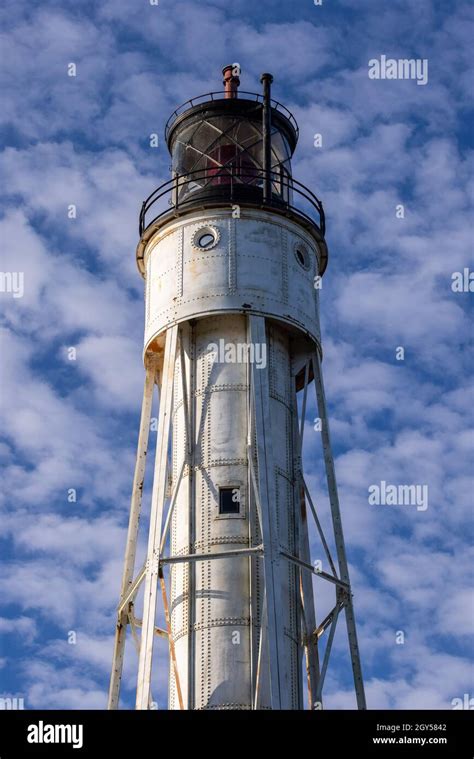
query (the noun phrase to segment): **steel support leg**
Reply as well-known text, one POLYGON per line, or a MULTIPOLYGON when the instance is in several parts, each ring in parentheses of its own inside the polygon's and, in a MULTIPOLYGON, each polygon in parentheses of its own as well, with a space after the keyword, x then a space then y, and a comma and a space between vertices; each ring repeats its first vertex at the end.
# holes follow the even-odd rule
MULTIPOLYGON (((307 362, 305 370, 305 380, 301 419, 302 423, 298 424, 298 407, 296 393, 296 387, 293 399, 293 419, 294 433, 293 438, 295 479, 294 492, 295 511, 299 522, 298 537, 298 554, 300 559, 309 564, 311 559, 305 494, 302 473, 302 444, 303 440, 309 372, 309 362, 307 362)), ((312 575, 308 572, 301 569, 299 573, 300 591, 302 607, 302 620, 304 651, 308 684, 308 695, 309 709, 314 709, 315 696, 319 679, 319 662, 318 643, 312 634, 316 626, 316 621, 312 575)))
MULTIPOLYGON (((262 539, 264 550, 264 563, 267 615, 267 636, 270 670, 270 688, 272 709, 283 709, 286 701, 284 684, 282 680, 285 659, 281 650, 284 634, 282 621, 279 574, 279 538, 273 514, 276 500, 275 487, 275 475, 271 445, 272 436, 271 431, 269 383, 268 368, 257 368, 253 362, 251 368, 251 391, 253 395, 258 469, 257 476, 258 497, 260 504, 262 539)), ((251 315, 249 319, 250 340, 253 345, 263 345, 267 343, 265 321, 263 317, 251 315)))
POLYGON ((167 330, 160 398, 159 418, 151 509, 144 597, 144 602, 137 686, 136 709, 144 710, 148 708, 151 678, 158 579, 162 523, 167 481, 167 468, 173 393, 173 386, 178 329, 176 325, 167 330))
MULTIPOLYGON (((180 326, 179 345, 182 383, 183 406, 184 410, 186 439, 186 452, 185 461, 187 469, 188 518, 188 553, 192 554, 195 550, 195 487, 194 454, 196 402, 195 392, 194 347, 194 327, 188 323, 180 326)), ((191 711, 194 707, 195 659, 194 653, 195 639, 194 623, 195 619, 195 606, 194 597, 196 564, 192 562, 188 566, 188 622, 187 687, 187 701, 184 707, 191 711)))
MULTIPOLYGON (((349 573, 344 541, 334 464, 331 447, 330 436, 320 358, 317 350, 313 356, 313 368, 319 417, 321 421, 321 432, 328 490, 340 575, 342 581, 350 585, 349 573)), ((366 709, 366 704, 357 636, 355 618, 351 594, 349 591, 345 600, 345 613, 357 705, 359 709, 366 709)))
MULTIPOLYGON (((147 452, 149 436, 153 394, 156 376, 155 362, 151 360, 148 365, 146 372, 141 414, 136 460, 133 484, 125 556, 125 563, 121 588, 121 600, 125 597, 132 584, 135 564, 137 539, 147 452)), ((118 612, 115 636, 112 671, 109 690, 108 703, 108 709, 117 709, 119 704, 120 689, 129 612, 131 604, 118 612)))

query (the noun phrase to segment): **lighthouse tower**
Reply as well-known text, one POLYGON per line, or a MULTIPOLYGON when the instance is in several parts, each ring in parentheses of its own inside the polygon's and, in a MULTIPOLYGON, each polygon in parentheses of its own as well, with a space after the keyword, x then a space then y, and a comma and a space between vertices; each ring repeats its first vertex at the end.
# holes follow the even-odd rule
POLYGON ((123 577, 117 617, 109 708, 118 708, 125 644, 128 629, 138 650, 137 709, 154 708, 151 683, 154 648, 164 644, 169 652, 168 700, 170 709, 320 709, 323 705, 323 689, 338 618, 345 615, 357 706, 366 708, 321 369, 318 285, 328 262, 323 207, 312 191, 292 177, 290 161, 298 141, 298 125, 289 110, 271 98, 271 74, 262 74, 262 94, 240 92, 239 65, 224 67, 224 91, 194 98, 176 110, 166 124, 166 140, 172 159, 172 178, 149 196, 141 208, 137 264, 145 283, 145 383, 123 577), (304 474, 302 451, 307 394, 314 384, 335 546, 333 558, 304 474), (134 568, 153 392, 159 391, 159 412, 146 562, 134 568), (319 583, 330 582, 334 590, 334 608, 318 623, 314 605, 319 583), (315 563, 311 555, 308 524, 312 520, 321 547, 315 563), (135 617, 135 606, 143 590, 143 619, 135 617), (157 625, 159 606, 163 628, 157 625))

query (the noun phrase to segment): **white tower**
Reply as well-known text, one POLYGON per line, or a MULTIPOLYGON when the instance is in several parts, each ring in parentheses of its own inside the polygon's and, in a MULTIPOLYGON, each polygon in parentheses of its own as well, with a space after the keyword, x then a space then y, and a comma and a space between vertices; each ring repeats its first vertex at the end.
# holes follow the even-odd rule
POLYGON ((344 610, 358 707, 366 708, 321 372, 318 283, 327 263, 324 217, 321 201, 307 188, 292 178, 290 161, 298 139, 298 126, 288 110, 270 98, 271 75, 262 75, 263 95, 238 92, 240 70, 230 65, 223 70, 225 90, 191 100, 175 111, 165 129, 173 164, 173 179, 157 189, 142 205, 137 263, 146 284, 145 364, 146 376, 124 570, 117 622, 109 708, 118 708, 126 633, 129 625, 139 652, 136 709, 150 709, 154 637, 164 637, 169 647, 169 709, 303 709, 303 688, 307 686, 309 708, 321 708, 323 687, 338 616, 344 610), (337 571, 304 478, 301 455, 308 387, 315 383, 338 567, 337 571), (154 385, 159 388, 160 403, 147 558, 143 567, 135 574, 134 565, 154 385), (330 581, 335 589, 334 609, 317 625, 313 589, 314 582, 330 581), (315 522, 327 566, 320 572, 311 563, 307 513, 315 522), (144 588, 143 620, 135 618, 134 603, 140 588, 144 588), (166 630, 156 627, 157 595, 162 597, 166 630), (327 629, 327 644, 320 662, 319 645, 327 629))

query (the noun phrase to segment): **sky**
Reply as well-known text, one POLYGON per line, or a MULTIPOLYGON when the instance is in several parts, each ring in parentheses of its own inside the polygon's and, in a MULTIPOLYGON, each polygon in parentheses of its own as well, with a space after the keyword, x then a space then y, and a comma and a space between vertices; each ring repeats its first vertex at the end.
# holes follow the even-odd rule
MULTIPOLYGON (((461 0, 322 0, 278 0, 193 0, 104 0, 98 2, 4 0, 2 7, 2 154, 1 272, 18 278, 2 281, 0 454, 2 465, 0 540, 0 697, 23 697, 25 708, 105 709, 143 384, 143 282, 134 264, 141 201, 169 177, 170 160, 162 133, 173 108, 190 97, 221 88, 221 66, 239 62, 243 89, 256 92, 262 71, 274 74, 273 95, 293 112, 301 130, 292 173, 323 199, 330 260, 321 291, 325 381, 368 705, 372 709, 452 709, 454 698, 473 697, 472 498, 472 293, 467 285, 472 262, 472 49, 474 8, 461 0), (428 60, 428 81, 369 78, 369 60, 386 58, 428 60), (382 483, 427 487, 427 506, 370 504, 369 487, 382 483), (453 289, 457 271, 465 276, 462 287, 453 289), (159 134, 158 147, 150 147, 151 134, 159 134)), ((339 624, 333 659, 327 677, 325 706, 344 710, 355 706, 343 624, 339 624)), ((312 392, 305 439, 305 470, 325 528, 330 526, 312 392)), ((136 653, 128 642, 121 706, 132 708, 136 673, 136 653)), ((153 688, 160 707, 166 700, 166 652, 158 639, 153 688)), ((318 617, 331 608, 328 587, 315 578, 318 617)), ((320 549, 312 535, 314 558, 320 549)), ((144 505, 151 492, 147 478, 144 505)))

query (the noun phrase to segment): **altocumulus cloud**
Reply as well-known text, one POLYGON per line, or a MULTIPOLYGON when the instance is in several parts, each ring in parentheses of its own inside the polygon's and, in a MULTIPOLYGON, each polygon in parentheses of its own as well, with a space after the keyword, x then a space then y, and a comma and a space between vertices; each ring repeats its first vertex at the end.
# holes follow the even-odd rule
MULTIPOLYGON (((472 404, 468 404, 468 294, 451 291, 451 273, 469 265, 469 187, 473 164, 463 124, 472 72, 472 8, 464 1, 445 4, 415 0, 391 4, 345 0, 338 7, 250 0, 161 3, 155 7, 129 0, 76 5, 47 1, 3 4, 4 104, 0 116, 6 146, 0 158, 5 177, 2 270, 24 272, 25 296, 15 300, 2 292, 2 488, 3 610, 2 691, 24 695, 26 707, 103 708, 105 703, 141 391, 142 285, 134 266, 138 204, 168 175, 168 159, 161 134, 170 111, 187 98, 219 87, 220 66, 231 60, 242 64, 246 89, 256 90, 261 70, 273 71, 277 97, 294 111, 302 130, 293 173, 324 198, 331 260, 322 291, 325 367, 347 544, 351 564, 369 706, 373 708, 451 708, 452 699, 472 691, 468 663, 471 600, 468 577, 473 555, 468 538, 473 493, 468 464, 472 443, 472 404), (373 81, 367 75, 367 62, 384 54, 397 58, 429 58, 430 79, 424 88, 411 81, 373 81), (381 481, 428 486, 430 507, 425 511, 369 505, 367 488, 381 481), (150 133, 161 135, 158 150, 149 148, 150 133), (70 62, 76 63, 77 77, 66 76, 70 62), (394 358, 397 347, 404 348, 404 361, 394 358), (315 147, 314 135, 322 136, 322 148, 315 147)), ((327 706, 353 708, 341 627, 335 640, 336 661, 329 674, 327 706)), ((308 423, 305 453, 310 481, 327 526, 318 437, 308 423)), ((154 696, 165 704, 165 657, 162 649, 155 675, 154 696)), ((124 674, 124 705, 132 706, 133 650, 124 674)), ((318 583, 318 613, 323 616, 330 599, 318 583)), ((314 559, 321 552, 313 535, 314 559)))

